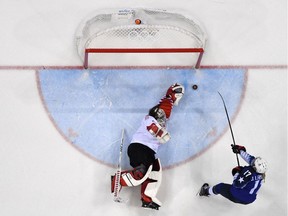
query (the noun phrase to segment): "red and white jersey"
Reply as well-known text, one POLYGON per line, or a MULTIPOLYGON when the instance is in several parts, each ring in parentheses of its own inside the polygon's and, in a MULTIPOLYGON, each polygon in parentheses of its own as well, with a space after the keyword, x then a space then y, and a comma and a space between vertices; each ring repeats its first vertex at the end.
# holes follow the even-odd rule
MULTIPOLYGON (((142 119, 141 125, 133 136, 131 142, 132 143, 140 143, 147 146, 151 149, 156 153, 157 153, 158 149, 161 144, 159 140, 148 131, 147 127, 151 126, 154 122, 154 124, 158 124, 157 120, 153 117, 148 115, 146 115, 143 120, 142 119)), ((163 109, 165 113, 167 119, 169 119, 171 112, 173 108, 173 100, 169 97, 164 96, 159 102, 159 108, 163 109)))
POLYGON ((173 108, 173 102, 171 98, 163 97, 159 102, 159 108, 163 109, 166 115, 166 118, 169 119, 171 114, 171 112, 173 108))
POLYGON ((147 146, 157 153, 158 149, 161 144, 158 139, 151 134, 148 130, 147 127, 154 123, 155 125, 157 122, 157 121, 154 117, 147 115, 146 115, 142 121, 140 126, 132 138, 131 143, 139 143, 147 146))

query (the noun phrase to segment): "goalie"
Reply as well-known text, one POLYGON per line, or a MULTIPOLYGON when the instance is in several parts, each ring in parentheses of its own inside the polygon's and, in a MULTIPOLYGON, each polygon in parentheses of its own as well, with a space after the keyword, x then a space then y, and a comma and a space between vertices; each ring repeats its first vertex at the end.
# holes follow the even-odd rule
MULTIPOLYGON (((127 153, 130 161, 130 165, 134 168, 131 170, 121 172, 120 183, 121 186, 129 186, 129 187, 141 185, 141 195, 142 207, 158 210, 161 205, 161 203, 156 197, 159 188, 161 184, 162 174, 160 159, 155 157, 159 147, 169 141, 171 137, 169 133, 166 129, 166 122, 170 117, 173 106, 178 104, 184 94, 184 87, 180 84, 176 83, 168 88, 165 96, 160 100, 158 104, 150 109, 148 115, 146 115, 142 121, 140 126, 133 136, 130 144, 128 147, 127 153)), ((111 192, 114 193, 115 179, 115 174, 111 179, 111 192)))

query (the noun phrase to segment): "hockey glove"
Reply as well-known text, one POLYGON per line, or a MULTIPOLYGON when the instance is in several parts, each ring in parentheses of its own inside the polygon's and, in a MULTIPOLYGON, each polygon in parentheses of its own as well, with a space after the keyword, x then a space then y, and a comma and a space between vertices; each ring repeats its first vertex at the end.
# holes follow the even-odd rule
POLYGON ((235 154, 240 154, 240 152, 242 149, 245 153, 246 152, 246 148, 243 146, 231 144, 232 150, 235 154))
POLYGON ((184 86, 180 85, 182 84, 174 83, 176 84, 171 85, 168 90, 167 89, 166 96, 167 98, 171 98, 173 102, 173 105, 177 106, 179 102, 184 94, 185 91, 184 86))
POLYGON ((240 173, 243 167, 239 166, 237 166, 232 169, 232 173, 233 177, 236 173, 240 173))

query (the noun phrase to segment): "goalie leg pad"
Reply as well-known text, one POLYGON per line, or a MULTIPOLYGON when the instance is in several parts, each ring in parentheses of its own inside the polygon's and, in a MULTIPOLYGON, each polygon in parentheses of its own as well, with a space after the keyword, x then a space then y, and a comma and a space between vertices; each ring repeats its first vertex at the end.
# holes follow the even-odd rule
MULTIPOLYGON (((124 171, 121 173, 120 180, 120 185, 123 186, 127 186, 131 187, 133 186, 137 186, 141 184, 148 178, 149 174, 152 170, 152 166, 151 164, 146 172, 146 167, 143 165, 140 166, 135 168, 135 169, 128 171, 124 171)), ((111 177, 111 192, 113 193, 114 191, 116 175, 115 175, 111 177)))
POLYGON ((131 172, 124 173, 121 175, 121 179, 120 182, 122 186, 127 186, 131 187, 133 186, 137 186, 141 184, 147 179, 149 175, 152 170, 152 165, 150 165, 147 171, 143 177, 141 179, 135 178, 135 175, 131 172))
POLYGON ((153 164, 153 168, 149 175, 148 179, 142 184, 141 191, 142 200, 149 203, 149 202, 153 202, 160 206, 162 205, 162 204, 156 197, 159 188, 161 184, 162 178, 162 169, 160 161, 160 159, 156 159, 153 164))

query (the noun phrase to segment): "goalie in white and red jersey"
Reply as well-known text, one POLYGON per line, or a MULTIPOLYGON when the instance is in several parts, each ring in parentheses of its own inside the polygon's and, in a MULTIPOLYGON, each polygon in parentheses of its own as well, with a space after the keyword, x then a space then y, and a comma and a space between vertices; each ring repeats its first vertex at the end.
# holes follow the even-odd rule
MULTIPOLYGON (((171 137, 169 133, 166 129, 166 121, 170 117, 173 106, 178 104, 184 94, 184 87, 180 84, 176 83, 170 86, 165 95, 156 106, 152 107, 142 121, 140 126, 133 136, 127 151, 130 162, 130 164, 134 169, 121 172, 120 183, 121 186, 136 186, 141 185, 141 193, 142 207, 154 209, 158 210, 161 205, 161 203, 156 197, 159 188, 161 184, 162 174, 162 170, 160 160, 155 157, 159 147, 169 141, 171 137)), ((115 175, 113 175, 111 183, 111 192, 114 192, 115 179, 115 175)))

